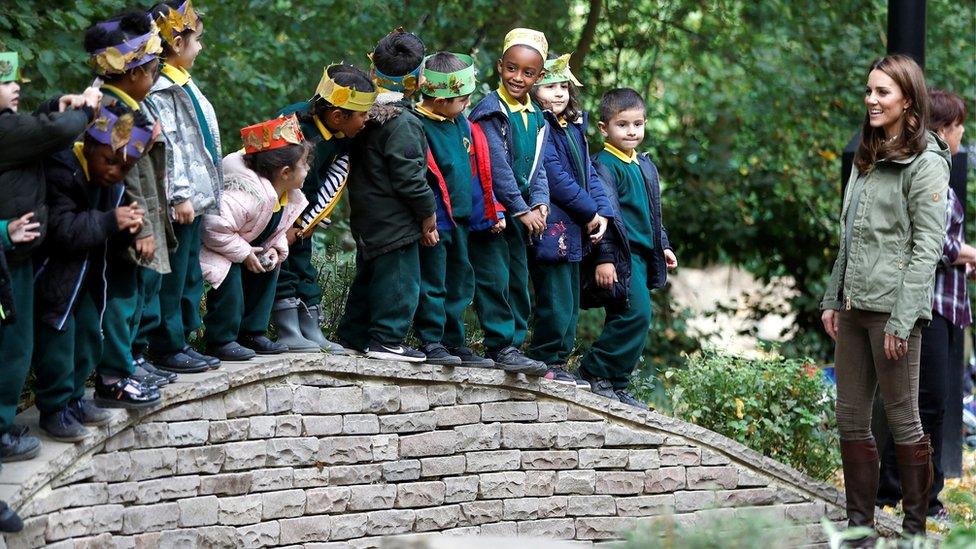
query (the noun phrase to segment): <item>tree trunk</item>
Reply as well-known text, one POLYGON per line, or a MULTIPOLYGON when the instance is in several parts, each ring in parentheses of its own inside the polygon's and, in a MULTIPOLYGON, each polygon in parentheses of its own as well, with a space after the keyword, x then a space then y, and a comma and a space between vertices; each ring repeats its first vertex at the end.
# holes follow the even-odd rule
POLYGON ((583 61, 592 45, 596 29, 599 22, 602 9, 602 0, 590 0, 590 6, 588 15, 577 46, 570 59, 570 65, 571 69, 574 73, 579 74, 583 61))

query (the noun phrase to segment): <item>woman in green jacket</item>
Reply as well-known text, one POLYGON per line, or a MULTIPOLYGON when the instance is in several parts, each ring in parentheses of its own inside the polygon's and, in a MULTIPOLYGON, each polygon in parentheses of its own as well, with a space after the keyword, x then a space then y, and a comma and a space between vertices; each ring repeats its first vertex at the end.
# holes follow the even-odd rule
MULTIPOLYGON (((873 527, 875 502, 879 479, 879 457, 871 431, 872 400, 879 385, 894 440, 903 492, 903 534, 923 536, 932 474, 931 449, 928 435, 923 435, 917 403, 920 350, 920 326, 931 318, 932 289, 945 231, 945 214, 950 158, 947 145, 927 128, 928 98, 922 69, 909 57, 895 55, 878 59, 870 66, 864 100, 867 109, 860 143, 844 199, 839 252, 821 305, 824 329, 836 341, 835 364, 837 379, 836 414, 840 435, 849 525, 873 527)), ((874 546, 869 537, 861 541, 874 546)))

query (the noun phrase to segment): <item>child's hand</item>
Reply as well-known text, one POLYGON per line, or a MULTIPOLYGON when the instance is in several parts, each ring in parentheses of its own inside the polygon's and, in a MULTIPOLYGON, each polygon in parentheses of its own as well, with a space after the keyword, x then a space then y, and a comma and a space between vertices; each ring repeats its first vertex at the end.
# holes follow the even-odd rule
POLYGON ((540 204, 533 209, 540 215, 543 225, 545 225, 549 214, 549 206, 544 204, 540 204))
POLYGON ((299 233, 302 230, 297 227, 292 227, 286 231, 286 239, 289 246, 293 245, 297 241, 299 233))
POLYGON ((491 233, 498 234, 502 232, 506 229, 507 225, 505 218, 499 218, 497 222, 490 228, 491 233))
POLYGON ((99 106, 103 95, 100 89, 94 85, 85 89, 81 96, 85 99, 84 106, 90 107, 96 110, 99 106))
POLYGON ((531 210, 530 211, 517 217, 527 228, 531 236, 535 237, 541 235, 545 229, 545 222, 538 212, 531 210))
POLYGON ((262 265, 260 260, 256 254, 262 251, 262 248, 258 247, 252 247, 251 253, 244 259, 243 264, 248 270, 254 273, 264 273, 266 271, 262 265))
POLYGON ((195 216, 195 212, 191 200, 185 200, 173 207, 173 218, 177 223, 186 225, 192 223, 195 216))
POLYGON ((587 232, 590 236, 591 243, 596 244, 601 241, 608 227, 608 219, 598 214, 596 214, 592 220, 587 224, 586 228, 587 232))
POLYGON ((264 256, 262 264, 268 272, 278 266, 279 256, 277 250, 271 247, 264 256))
POLYGON ((151 261, 154 257, 156 246, 154 236, 151 235, 135 240, 135 248, 140 257, 145 261, 151 261))
POLYGON ((40 231, 36 231, 39 227, 41 223, 33 221, 34 212, 29 212, 20 217, 12 220, 7 225, 8 235, 11 241, 15 244, 27 243, 32 241, 40 235, 40 231))
POLYGON ((671 249, 665 249, 664 254, 666 265, 667 270, 674 270, 678 265, 677 259, 675 255, 671 249))
POLYGON ((597 266, 595 276, 595 281, 599 287, 608 290, 612 289, 614 283, 618 281, 616 269, 614 263, 604 263, 597 266))
POLYGON ((436 245, 439 241, 439 232, 435 229, 431 232, 427 232, 423 233, 421 240, 421 244, 426 247, 432 247, 436 245))
POLYGON ((421 224, 422 237, 421 238, 421 244, 428 247, 436 245, 439 240, 439 235, 436 228, 436 214, 431 214, 430 216, 424 219, 421 224))
POLYGON ((115 215, 118 227, 120 231, 128 230, 131 234, 135 234, 142 228, 145 211, 140 208, 136 202, 134 202, 127 206, 122 206, 115 209, 115 215))

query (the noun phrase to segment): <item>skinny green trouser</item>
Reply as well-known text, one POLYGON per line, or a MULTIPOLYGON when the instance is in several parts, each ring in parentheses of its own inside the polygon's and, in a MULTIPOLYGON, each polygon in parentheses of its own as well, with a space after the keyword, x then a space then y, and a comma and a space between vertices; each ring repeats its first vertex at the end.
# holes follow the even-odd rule
POLYGON ((580 274, 579 263, 536 263, 532 265, 531 270, 535 299, 532 340, 527 352, 528 356, 551 365, 565 364, 574 348, 580 305, 580 274))
POLYGON ((463 315, 474 296, 474 275, 468 253, 468 229, 459 225, 452 229, 440 231, 440 242, 434 247, 420 247, 420 265, 421 269, 420 298, 414 321, 414 328, 421 343, 441 343, 451 348, 463 346, 465 342, 463 315))
POLYGON ((31 260, 19 262, 10 262, 9 267, 14 305, 14 322, 4 325, 0 324, 0 372, 4 380, 0 385, 0 434, 8 431, 12 426, 25 381, 30 370, 34 330, 33 269, 31 260))
POLYGON ((36 377, 35 390, 36 404, 41 414, 49 414, 62 409, 71 401, 83 397, 85 390, 85 383, 101 358, 103 348, 100 330, 100 312, 98 308, 100 297, 95 295, 89 284, 85 284, 77 298, 74 310, 60 331, 43 322, 38 322, 35 330, 33 365, 36 377))
POLYGON ((242 264, 236 263, 231 265, 226 277, 219 286, 210 290, 207 294, 207 310, 204 318, 205 332, 208 345, 213 346, 223 345, 237 340, 241 336, 253 336, 264 335, 268 328, 275 296, 276 282, 280 269, 265 273, 254 273, 245 268, 242 264))

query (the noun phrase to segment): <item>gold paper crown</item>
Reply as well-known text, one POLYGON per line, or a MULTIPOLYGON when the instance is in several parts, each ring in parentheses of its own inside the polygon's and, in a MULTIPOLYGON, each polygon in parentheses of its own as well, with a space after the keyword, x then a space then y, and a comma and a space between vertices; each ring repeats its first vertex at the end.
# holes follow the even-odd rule
POLYGON ((363 92, 336 83, 329 75, 329 69, 335 65, 331 65, 325 68, 323 75, 316 89, 315 95, 322 98, 333 106, 352 111, 365 112, 369 110, 375 102, 378 95, 378 92, 363 92))
POLYGON ((169 12, 165 15, 161 15, 156 19, 156 23, 162 36, 168 44, 173 44, 176 36, 181 33, 188 30, 196 30, 199 20, 190 0, 186 0, 179 8, 170 8, 169 12))

